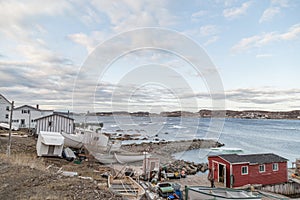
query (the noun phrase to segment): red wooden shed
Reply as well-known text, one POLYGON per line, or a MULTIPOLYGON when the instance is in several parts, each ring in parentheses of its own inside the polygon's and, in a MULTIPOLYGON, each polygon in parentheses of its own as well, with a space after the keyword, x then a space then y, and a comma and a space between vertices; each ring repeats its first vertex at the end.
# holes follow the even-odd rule
POLYGON ((274 184, 288 182, 287 159, 271 153, 266 154, 250 154, 246 155, 230 154, 226 154, 210 156, 208 157, 209 165, 209 169, 210 169, 215 182, 218 182, 224 184, 224 186, 230 188, 243 186, 249 184, 274 184))

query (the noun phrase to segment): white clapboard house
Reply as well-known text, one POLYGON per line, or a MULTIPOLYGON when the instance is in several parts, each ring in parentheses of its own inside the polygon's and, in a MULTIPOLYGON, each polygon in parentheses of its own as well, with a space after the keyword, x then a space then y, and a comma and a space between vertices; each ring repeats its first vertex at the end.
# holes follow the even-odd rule
POLYGON ((39 109, 39 105, 36 105, 36 107, 30 106, 28 105, 24 105, 16 108, 15 109, 14 107, 12 121, 13 126, 21 128, 27 128, 31 129, 35 128, 36 124, 35 119, 52 114, 53 112, 53 110, 45 110, 39 109))
POLYGON ((49 115, 38 118, 35 120, 36 124, 36 134, 38 134, 42 131, 53 132, 58 132, 73 133, 74 131, 74 119, 64 115, 56 113, 49 115))
POLYGON ((11 102, 5 98, 1 93, 0 95, 0 123, 9 123, 10 113, 11 106, 11 102))

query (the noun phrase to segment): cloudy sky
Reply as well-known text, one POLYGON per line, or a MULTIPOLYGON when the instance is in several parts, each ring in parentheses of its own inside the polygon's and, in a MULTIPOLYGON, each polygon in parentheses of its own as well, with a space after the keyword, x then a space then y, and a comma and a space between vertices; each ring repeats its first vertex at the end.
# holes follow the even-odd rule
POLYGON ((17 106, 25 104, 33 105, 38 104, 45 109, 68 110, 81 112, 94 111, 126 110, 133 111, 142 110, 155 112, 182 109, 193 111, 206 108, 221 108, 220 104, 214 104, 214 99, 224 99, 222 95, 216 94, 224 91, 226 108, 238 110, 254 109, 269 110, 299 110, 300 100, 300 61, 299 57, 300 47, 300 1, 276 0, 247 1, 231 0, 192 1, 172 0, 147 1, 123 0, 112 1, 100 0, 95 1, 71 0, 33 0, 23 1, 9 0, 0 2, 0 93, 10 100, 14 100, 17 106), (149 34, 145 32, 134 31, 147 27, 153 27, 170 31, 176 34, 149 34), (204 51, 199 55, 191 55, 195 49, 187 47, 181 36, 195 43, 204 51), (176 54, 171 47, 176 45, 189 52, 187 56, 176 54), (121 42, 120 35, 132 30, 130 37, 121 42), (202 62, 196 67, 191 62, 193 56, 202 62), (207 67, 206 59, 210 59, 214 67, 207 67), (162 49, 152 47, 148 41, 155 46, 159 44, 162 49), (121 48, 128 53, 118 52, 121 48), (214 82, 220 84, 215 87, 214 82))

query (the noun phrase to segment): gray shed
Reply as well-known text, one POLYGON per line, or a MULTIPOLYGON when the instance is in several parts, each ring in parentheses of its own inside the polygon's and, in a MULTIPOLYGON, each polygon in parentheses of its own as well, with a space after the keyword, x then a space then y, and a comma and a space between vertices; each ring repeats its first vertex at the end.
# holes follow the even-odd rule
POLYGON ((36 132, 38 135, 41 131, 54 132, 60 132, 73 133, 74 129, 74 119, 71 118, 60 114, 52 114, 50 115, 38 118, 34 121, 36 121, 36 132))

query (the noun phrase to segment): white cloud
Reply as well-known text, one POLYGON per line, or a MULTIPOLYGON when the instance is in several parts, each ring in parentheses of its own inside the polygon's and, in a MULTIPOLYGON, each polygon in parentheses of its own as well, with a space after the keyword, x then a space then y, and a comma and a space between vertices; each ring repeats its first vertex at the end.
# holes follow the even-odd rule
POLYGON ((283 7, 289 7, 290 5, 289 0, 271 0, 271 5, 273 5, 283 7))
POLYGON ((62 61, 65 60, 58 55, 47 48, 46 42, 42 39, 38 37, 39 35, 43 36, 43 35, 47 34, 47 30, 41 25, 37 23, 39 17, 44 16, 56 16, 61 15, 67 10, 71 9, 71 6, 68 1, 50 0, 42 1, 35 0, 27 1, 25 2, 20 1, 0 1, 0 33, 3 33, 4 38, 12 41, 17 44, 16 51, 19 55, 13 55, 19 57, 20 55, 30 62, 51 62, 49 61, 59 62, 60 59, 62 61))
POLYGON ((103 31, 94 31, 89 35, 88 35, 84 33, 77 33, 68 35, 68 38, 74 42, 83 46, 86 48, 88 53, 91 53, 99 43, 103 42, 106 38, 107 39, 109 34, 103 31))
POLYGON ((201 26, 199 30, 199 34, 202 36, 206 36, 213 35, 217 34, 218 32, 219 31, 217 26, 215 25, 208 25, 204 26, 201 26))
POLYGON ((42 16, 54 16, 62 14, 66 10, 71 8, 70 4, 66 1, 54 0, 47 0, 43 1, 36 0, 26 1, 26 3, 21 1, 0 1, 0 32, 5 32, 7 35, 18 39, 24 32, 19 33, 13 30, 21 30, 19 29, 30 31, 31 27, 30 28, 26 22, 26 20, 31 17, 42 16))
POLYGON ((156 26, 167 27, 174 24, 177 20, 175 15, 172 15, 166 7, 168 6, 168 2, 164 0, 158 1, 153 1, 149 0, 145 1, 137 1, 123 0, 116 3, 112 3, 109 1, 92 1, 92 5, 101 12, 106 14, 110 21, 111 29, 116 33, 122 32, 128 30, 135 28, 142 27, 156 26))
POLYGON ((199 37, 208 38, 207 41, 202 45, 206 46, 217 41, 219 38, 218 34, 220 31, 218 26, 214 25, 204 25, 206 26, 202 26, 199 28, 186 31, 183 33, 189 35, 193 37, 199 37))
POLYGON ((257 53, 256 58, 266 58, 271 57, 274 55, 270 54, 258 54, 257 53))
POLYGON ((259 21, 259 23, 262 23, 267 21, 271 21, 276 15, 280 13, 280 8, 278 7, 269 7, 271 8, 267 8, 264 12, 259 21))
POLYGON ((271 4, 263 13, 260 19, 259 18, 259 23, 261 23, 270 21, 277 15, 281 12, 282 8, 285 8, 290 7, 289 1, 287 0, 271 0, 271 4))
POLYGON ((204 46, 207 46, 219 40, 219 36, 214 36, 210 38, 204 43, 204 46))
POLYGON ((236 7, 224 9, 223 12, 224 17, 229 18, 227 19, 232 19, 237 17, 241 15, 245 15, 248 9, 251 5, 251 2, 250 1, 248 2, 243 3, 241 7, 236 7))
POLYGON ((191 17, 192 17, 192 21, 196 21, 200 18, 209 14, 209 11, 205 10, 201 10, 195 13, 193 13, 191 17))
POLYGON ((246 38, 241 39, 237 44, 233 46, 231 50, 234 52, 239 52, 247 50, 253 48, 257 47, 261 47, 275 41, 284 41, 297 39, 300 34, 300 24, 296 24, 291 27, 290 27, 288 31, 284 33, 270 32, 272 33, 265 33, 246 38))

